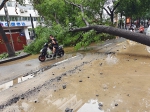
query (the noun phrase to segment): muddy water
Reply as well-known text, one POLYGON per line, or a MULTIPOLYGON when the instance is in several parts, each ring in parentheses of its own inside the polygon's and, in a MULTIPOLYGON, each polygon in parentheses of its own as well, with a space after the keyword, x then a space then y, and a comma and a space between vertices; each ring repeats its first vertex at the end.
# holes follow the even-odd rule
MULTIPOLYGON (((21 100, 11 106, 7 107, 4 112, 10 111, 21 112, 65 112, 65 108, 71 109, 75 112, 142 112, 150 110, 150 80, 150 55, 146 46, 129 41, 127 41, 127 44, 119 48, 119 52, 112 54, 111 53, 104 56, 102 56, 95 54, 85 56, 82 60, 84 62, 88 62, 73 72, 70 72, 64 77, 59 81, 55 81, 49 85, 48 85, 43 88, 36 94, 32 95, 29 97, 21 100)), ((52 71, 56 74, 58 72, 63 72, 65 68, 61 66, 58 71, 52 71)), ((75 65, 79 62, 73 61, 74 65, 75 65)), ((68 70, 70 70, 72 64, 70 63, 70 69, 68 65, 68 70)))

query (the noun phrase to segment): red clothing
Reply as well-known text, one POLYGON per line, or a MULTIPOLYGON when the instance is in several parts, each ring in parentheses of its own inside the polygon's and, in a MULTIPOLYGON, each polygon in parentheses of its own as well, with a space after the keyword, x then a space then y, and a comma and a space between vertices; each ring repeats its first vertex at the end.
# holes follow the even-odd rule
POLYGON ((140 26, 139 31, 140 32, 144 32, 144 26, 140 26))

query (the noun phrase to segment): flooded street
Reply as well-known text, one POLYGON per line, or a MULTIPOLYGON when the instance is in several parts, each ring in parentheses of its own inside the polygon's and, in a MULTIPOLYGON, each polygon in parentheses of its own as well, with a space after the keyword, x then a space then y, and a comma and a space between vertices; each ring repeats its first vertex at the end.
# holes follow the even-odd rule
MULTIPOLYGON (((115 47, 109 46, 110 44, 107 45, 103 48, 98 47, 94 48, 94 52, 88 52, 83 54, 79 54, 69 59, 67 58, 61 63, 58 62, 56 66, 49 69, 22 83, 16 85, 4 91, 0 92, 0 107, 2 112, 148 112, 150 109, 150 74, 149 70, 150 66, 150 48, 140 44, 128 40, 121 43, 116 44, 115 47)), ((24 66, 31 63, 27 61, 21 65, 24 66)), ((37 62, 30 64, 35 64, 33 67, 37 68, 36 67, 37 62)), ((42 64, 50 63, 48 61, 42 64)), ((45 66, 41 64, 40 66, 45 66)))

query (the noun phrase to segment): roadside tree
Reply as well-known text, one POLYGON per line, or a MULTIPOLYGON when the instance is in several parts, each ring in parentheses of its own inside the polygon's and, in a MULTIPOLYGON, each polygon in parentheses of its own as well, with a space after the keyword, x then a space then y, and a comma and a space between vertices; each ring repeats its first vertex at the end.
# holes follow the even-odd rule
MULTIPOLYGON (((148 7, 146 6, 145 8, 141 8, 140 12, 137 11, 131 11, 133 12, 129 13, 129 9, 127 7, 123 7, 123 4, 129 3, 127 4, 132 7, 133 10, 135 6, 136 10, 139 8, 139 4, 141 6, 143 5, 142 0, 136 0, 136 2, 133 0, 129 0, 130 2, 126 0, 117 0, 113 1, 114 3, 112 7, 111 6, 107 7, 107 10, 110 11, 110 16, 112 16, 112 18, 110 22, 107 21, 103 19, 103 15, 102 14, 105 9, 104 8, 108 1, 106 0, 55 0, 32 0, 34 7, 44 19, 45 21, 46 28, 51 29, 49 30, 54 32, 48 32, 54 35, 58 40, 60 42, 65 45, 70 45, 75 46, 76 49, 80 49, 79 48, 84 46, 84 47, 88 46, 91 42, 96 42, 102 39, 102 37, 107 37, 108 35, 107 34, 122 36, 122 37, 131 39, 131 41, 133 36, 138 37, 133 41, 136 41, 147 45, 147 42, 149 42, 149 40, 147 41, 148 38, 142 39, 146 35, 136 34, 128 31, 124 32, 124 30, 119 30, 113 27, 108 28, 110 27, 108 26, 112 26, 111 22, 113 18, 112 14, 113 14, 118 11, 123 13, 123 15, 127 16, 134 15, 132 16, 140 15, 142 11, 148 7), (84 26, 85 27, 90 30, 83 30, 84 26), (102 24, 100 25, 97 27, 98 24, 102 24), (122 9, 121 11, 121 7, 122 5, 122 9), (105 27, 103 26, 101 25, 105 25, 105 27)), ((38 36, 38 39, 35 40, 37 40, 43 38, 45 38, 41 36, 38 36)), ((37 45, 36 41, 35 42, 37 45)))

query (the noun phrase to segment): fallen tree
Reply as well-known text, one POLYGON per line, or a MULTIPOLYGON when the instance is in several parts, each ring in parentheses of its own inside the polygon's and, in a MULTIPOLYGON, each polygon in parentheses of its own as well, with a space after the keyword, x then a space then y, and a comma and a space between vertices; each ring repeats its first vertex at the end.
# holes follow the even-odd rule
POLYGON ((121 29, 109 26, 101 25, 92 25, 94 26, 90 26, 81 28, 74 29, 69 31, 72 32, 78 32, 82 31, 86 32, 90 30, 94 30, 98 33, 106 33, 121 37, 137 42, 145 45, 150 46, 150 36, 148 36, 144 34, 133 32, 123 29, 121 29))

